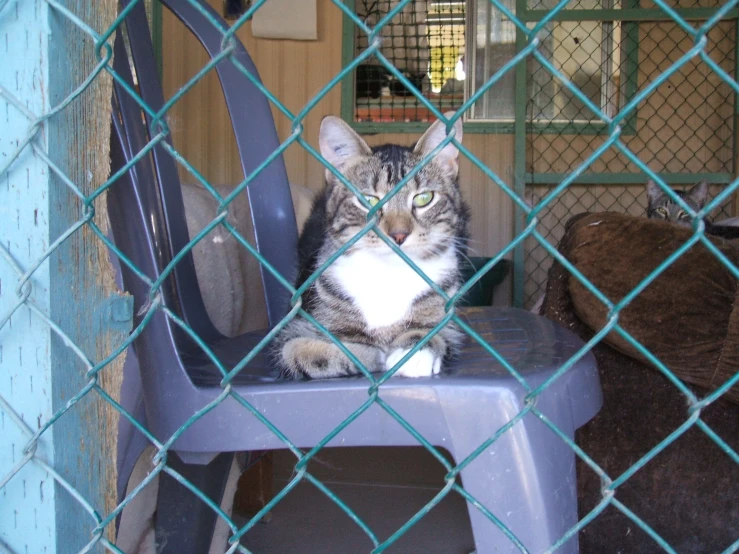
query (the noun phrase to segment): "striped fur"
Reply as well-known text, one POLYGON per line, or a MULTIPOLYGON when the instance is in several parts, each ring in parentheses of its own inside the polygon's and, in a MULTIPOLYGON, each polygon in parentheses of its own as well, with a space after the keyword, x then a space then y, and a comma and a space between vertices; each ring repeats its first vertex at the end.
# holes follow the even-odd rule
MULTIPOLYGON (((666 220, 679 225, 688 227, 692 226, 692 220, 689 214, 676 203, 653 181, 649 180, 646 185, 648 198, 647 217, 651 219, 659 219, 666 220)), ((688 191, 673 190, 683 200, 695 211, 701 210, 706 205, 708 194, 708 185, 705 180, 699 182, 688 191)))
MULTIPOLYGON (((650 180, 647 184, 648 201, 647 214, 648 218, 668 221, 686 227, 693 227, 693 221, 689 214, 667 196, 657 184, 650 180)), ((676 194, 681 198, 696 212, 704 208, 708 200, 708 183, 704 180, 696 184, 688 191, 675 190, 676 194)), ((739 227, 727 225, 715 224, 704 217, 705 231, 708 235, 734 240, 739 238, 739 227)))
MULTIPOLYGON (((444 300, 371 230, 350 246, 348 250, 324 271, 303 296, 303 308, 331 332, 373 373, 390 369, 445 316, 444 300)), ((378 212, 377 226, 434 282, 451 297, 458 289, 461 281, 460 266, 468 236, 468 209, 461 196, 457 181, 457 148, 448 144, 393 197, 378 212), (432 200, 422 207, 413 204, 428 199, 428 192, 433 193, 432 200)), ((322 155, 364 195, 381 199, 446 137, 446 128, 440 123, 433 124, 414 147, 387 145, 372 149, 346 124, 336 117, 326 117, 322 123, 319 140, 322 155)), ((297 285, 302 285, 318 267, 366 226, 368 211, 348 188, 331 172, 326 171, 326 187, 316 200, 299 242, 300 272, 297 285)), ((285 377, 325 378, 356 374, 360 371, 341 350, 305 319, 296 316, 277 337, 273 345, 276 361, 285 377)), ((454 325, 448 324, 398 370, 398 374, 412 377, 432 375, 440 371, 442 363, 452 357, 461 343, 462 334, 454 325)), ((462 128, 459 122, 454 127, 456 140, 461 140, 462 128)))

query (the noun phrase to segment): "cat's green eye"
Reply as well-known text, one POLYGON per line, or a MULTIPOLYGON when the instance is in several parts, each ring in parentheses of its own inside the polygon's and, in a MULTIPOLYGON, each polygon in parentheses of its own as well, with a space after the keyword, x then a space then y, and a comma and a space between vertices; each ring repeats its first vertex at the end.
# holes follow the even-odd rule
POLYGON ((680 210, 678 213, 678 219, 687 219, 689 218, 689 214, 683 210, 680 210))
POLYGON ((428 191, 426 192, 420 193, 414 196, 413 201, 413 205, 417 207, 422 207, 426 206, 433 200, 434 196, 433 192, 428 191))
POLYGON ((370 205, 372 207, 373 207, 379 203, 379 198, 375 196, 369 195, 365 195, 364 197, 370 205))
POLYGON ((669 215, 666 209, 662 207, 661 207, 657 209, 656 212, 659 216, 665 219, 667 219, 669 215))

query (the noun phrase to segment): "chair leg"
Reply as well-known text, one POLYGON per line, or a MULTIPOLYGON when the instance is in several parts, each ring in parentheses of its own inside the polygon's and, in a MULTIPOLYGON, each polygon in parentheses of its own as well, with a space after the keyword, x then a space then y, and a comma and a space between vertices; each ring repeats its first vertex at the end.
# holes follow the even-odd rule
MULTIPOLYGON (((519 539, 529 552, 544 552, 577 522, 577 509, 575 463, 573 451, 550 444, 540 448, 532 438, 514 427, 498 439, 497 444, 490 447, 462 471, 462 486, 469 493, 503 523, 519 539)), ((514 554, 520 551, 488 517, 468 501, 468 510, 477 554, 502 553, 514 554)), ((557 550, 558 554, 576 554, 578 550, 577 538, 575 537, 557 550)), ((466 456, 454 456, 458 464, 466 456)))
MULTIPOLYGON (((502 522, 521 542, 529 552, 544 552, 577 522, 577 497, 574 452, 537 418, 532 414, 527 414, 464 468, 461 475, 463 488, 502 522)), ((484 398, 481 393, 479 399, 472 393, 466 401, 481 408, 475 421, 470 423, 467 416, 447 413, 452 446, 450 450, 457 463, 461 462, 521 409, 513 398, 484 398), (501 414, 495 410, 507 404, 508 408, 501 414)), ((468 502, 468 508, 477 554, 504 553, 521 552, 490 519, 475 506, 468 502)), ((539 407, 568 434, 574 433, 571 413, 556 413, 556 403, 542 397, 539 407)), ((577 536, 573 538, 557 550, 557 554, 574 554, 578 552, 577 536)))
MULTIPOLYGON (((164 554, 203 554, 209 551, 218 515, 204 502, 188 489, 163 471, 160 475, 156 520, 156 534, 157 552, 164 554)), ((175 453, 169 453, 167 464, 200 490, 217 505, 221 503, 234 455, 233 453, 221 453, 209 465, 200 465, 184 464, 175 453)))

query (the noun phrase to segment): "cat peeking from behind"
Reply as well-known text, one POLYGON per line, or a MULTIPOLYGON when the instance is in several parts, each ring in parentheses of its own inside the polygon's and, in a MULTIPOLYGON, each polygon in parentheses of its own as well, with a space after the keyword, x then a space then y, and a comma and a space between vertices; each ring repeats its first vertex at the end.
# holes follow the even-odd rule
MULTIPOLYGON (((393 367, 443 319, 445 302, 417 273, 374 232, 370 231, 355 242, 325 270, 303 295, 303 309, 333 334, 371 372, 387 371, 393 367)), ((377 212, 377 227, 435 283, 451 297, 461 285, 460 265, 465 255, 468 232, 469 209, 462 199, 458 183, 458 149, 449 142, 377 212)), ((322 156, 359 190, 370 206, 376 205, 427 155, 446 138, 446 126, 440 121, 435 122, 414 146, 385 145, 372 148, 341 119, 329 115, 321 123, 319 143, 322 156)), ((316 199, 299 241, 299 287, 342 246, 351 241, 367 223, 368 210, 334 174, 327 170, 325 188, 316 199)), ((339 348, 309 322, 297 315, 276 337, 272 352, 284 378, 325 378, 359 374, 359 370, 339 348)), ((421 377, 440 373, 442 367, 459 349, 463 336, 461 332, 451 321, 398 369, 396 376, 421 377)), ((454 124, 455 140, 462 140, 461 119, 454 124)))
MULTIPOLYGON (((692 227, 692 220, 689 214, 669 197, 654 181, 649 180, 646 186, 648 198, 647 218, 665 220, 686 227, 692 227)), ((688 191, 673 190, 677 195, 696 212, 704 208, 708 200, 708 181, 702 180, 695 185, 688 191)), ((704 218, 706 234, 731 239, 739 238, 739 228, 734 226, 714 224, 704 218)))

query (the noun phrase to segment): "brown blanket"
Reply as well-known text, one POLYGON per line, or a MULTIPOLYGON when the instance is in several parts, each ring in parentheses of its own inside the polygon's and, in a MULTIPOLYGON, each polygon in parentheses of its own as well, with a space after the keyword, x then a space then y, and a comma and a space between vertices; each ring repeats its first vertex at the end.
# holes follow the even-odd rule
MULTIPOLYGON (((693 426, 616 489, 615 497, 650 526, 679 553, 706 554, 723 551, 739 537, 739 466, 703 432, 693 426)), ((658 371, 602 342, 594 348, 604 395, 604 406, 593 420, 576 432, 576 442, 614 481, 690 417, 685 396, 658 371)), ((575 218, 560 247, 563 253, 604 292, 616 302, 639 278, 629 275, 628 264, 639 265, 638 243, 650 244, 628 230, 657 234, 663 241, 654 248, 642 248, 643 263, 656 265, 664 258, 643 250, 675 249, 669 235, 687 236, 680 229, 611 214, 596 214, 575 218), (625 255, 618 254, 618 245, 630 244, 625 255)), ((601 321, 596 314, 603 312, 573 280, 565 269, 556 262, 550 271, 542 314, 589 340, 601 321), (596 323, 594 328, 580 319, 579 314, 596 323)), ((581 531, 579 538, 581 554, 620 552, 632 554, 649 554, 662 551, 650 537, 615 507, 609 506, 581 531)), ((685 364, 674 366, 667 362, 671 347, 669 339, 652 332, 641 333, 637 321, 671 320, 666 306, 681 303, 656 294, 660 279, 669 278, 667 273, 645 290, 644 295, 652 288, 651 305, 646 300, 634 304, 648 310, 644 316, 626 311, 620 321, 673 370, 681 372, 686 381, 697 374, 685 364)), ((701 419, 736 451, 739 447, 739 406, 722 398, 702 410, 701 419)), ((578 505, 580 518, 587 516, 602 500, 600 476, 578 459, 578 505)), ((701 312, 704 321, 691 322, 687 311, 679 307, 687 325, 697 326, 710 337, 706 312, 701 312)), ((724 329, 721 341, 727 342, 728 315, 723 307, 724 321, 715 323, 724 329)), ((671 339, 684 341, 692 335, 683 330, 671 339)), ((703 282, 708 277, 695 277, 705 266, 693 271, 695 283, 703 282)), ((689 386, 701 398, 706 390, 689 386)), ((645 268, 639 266, 634 273, 646 273, 645 268)), ((687 303, 700 304, 695 297, 687 303)))
MULTIPOLYGON (((618 321, 622 328, 649 350, 682 380, 710 390, 719 387, 739 371, 739 302, 737 294, 737 278, 701 243, 692 246, 631 301, 620 313, 618 321)), ((693 231, 662 222, 613 213, 598 213, 574 217, 559 247, 560 252, 571 262, 614 304, 618 303, 647 276, 691 237, 693 231)), ((567 283, 575 313, 591 330, 598 331, 608 322, 609 309, 576 278, 568 274, 567 283)), ((605 339, 606 343, 629 356, 645 363, 650 362, 620 334, 611 331, 605 339)), ((711 242, 735 265, 739 265, 739 243, 712 237, 711 242)), ((735 386, 725 396, 739 403, 739 387, 735 386)))

